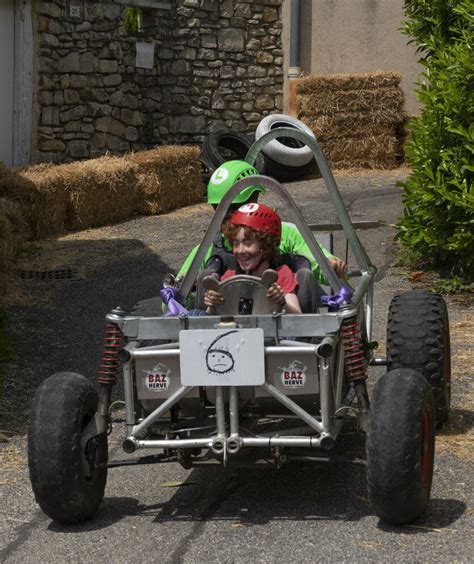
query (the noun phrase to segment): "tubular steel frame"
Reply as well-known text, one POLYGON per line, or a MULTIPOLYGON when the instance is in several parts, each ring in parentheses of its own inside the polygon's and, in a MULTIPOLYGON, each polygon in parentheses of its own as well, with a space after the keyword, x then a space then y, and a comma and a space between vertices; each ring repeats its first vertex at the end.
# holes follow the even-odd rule
MULTIPOLYGON (((311 148, 361 274, 350 300, 335 313, 249 316, 235 316, 236 327, 243 328, 263 327, 265 336, 275 339, 275 346, 265 346, 265 356, 287 353, 290 347, 296 353, 313 353, 317 362, 320 380, 320 418, 313 416, 268 381, 260 386, 269 394, 309 427, 308 436, 266 436, 243 436, 239 427, 238 387, 229 387, 229 423, 227 427, 223 387, 216 387, 215 411, 215 432, 205 437, 191 437, 175 439, 145 439, 146 434, 157 421, 192 390, 192 386, 182 386, 141 421, 135 411, 135 378, 133 366, 135 359, 152 359, 176 357, 180 354, 178 339, 180 330, 193 329, 214 329, 219 326, 219 316, 198 317, 156 318, 119 317, 110 313, 107 319, 117 324, 129 341, 126 348, 128 359, 123 365, 127 434, 124 444, 130 452, 139 448, 184 449, 208 448, 216 454, 222 454, 225 464, 228 454, 235 454, 243 447, 331 447, 339 432, 343 421, 335 416, 341 406, 344 377, 343 349, 338 337, 343 319, 356 315, 360 307, 365 307, 366 332, 370 340, 372 324, 373 285, 376 269, 371 263, 351 222, 328 164, 317 141, 301 131, 291 128, 278 128, 262 136, 251 148, 246 158, 250 165, 254 163, 259 152, 268 141, 282 136, 295 138, 311 148), (317 345, 279 339, 281 334, 296 337, 320 337, 323 341, 317 345), (173 343, 137 348, 138 342, 147 339, 172 339, 173 343), (333 368, 322 350, 323 344, 332 348, 333 368)), ((226 194, 218 206, 204 237, 180 287, 181 295, 185 297, 189 294, 207 250, 211 246, 234 197, 249 186, 259 184, 277 195, 284 206, 291 211, 296 225, 335 294, 346 284, 337 277, 295 204, 284 187, 271 178, 259 175, 245 178, 237 182, 226 194)))

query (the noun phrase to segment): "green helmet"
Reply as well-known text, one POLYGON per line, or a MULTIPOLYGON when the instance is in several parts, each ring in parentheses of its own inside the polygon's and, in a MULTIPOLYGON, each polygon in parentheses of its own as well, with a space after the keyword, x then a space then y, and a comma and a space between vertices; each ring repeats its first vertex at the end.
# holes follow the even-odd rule
MULTIPOLYGON (((207 192, 208 198, 207 200, 209 204, 219 204, 223 197, 236 182, 246 177, 259 174, 255 168, 246 162, 241 160, 232 160, 224 163, 217 168, 212 175, 208 184, 207 192)), ((243 203, 247 201, 254 192, 265 192, 264 186, 256 185, 247 187, 239 194, 235 198, 232 202, 234 204, 243 203)))

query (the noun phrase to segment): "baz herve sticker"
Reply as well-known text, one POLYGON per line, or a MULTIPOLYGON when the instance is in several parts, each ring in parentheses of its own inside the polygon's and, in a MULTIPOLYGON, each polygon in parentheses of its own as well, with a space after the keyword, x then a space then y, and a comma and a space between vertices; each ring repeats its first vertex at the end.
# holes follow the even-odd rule
POLYGON ((171 370, 166 365, 162 364, 158 364, 150 370, 144 371, 146 375, 145 378, 145 385, 147 389, 158 392, 167 390, 170 385, 170 376, 171 370))
POLYGON ((278 367, 282 370, 281 375, 281 382, 285 388, 300 388, 304 387, 306 380, 306 374, 307 366, 300 362, 295 360, 287 367, 278 367))

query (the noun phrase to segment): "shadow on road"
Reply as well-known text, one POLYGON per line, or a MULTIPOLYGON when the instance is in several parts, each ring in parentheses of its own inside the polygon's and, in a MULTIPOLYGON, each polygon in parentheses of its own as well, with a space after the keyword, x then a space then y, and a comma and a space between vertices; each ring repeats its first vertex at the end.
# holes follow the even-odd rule
MULTIPOLYGON (((21 262, 19 266, 26 278, 19 278, 9 300, 7 308, 8 321, 7 326, 8 336, 15 346, 15 358, 5 371, 5 397, 13 417, 3 421, 1 412, 2 428, 22 429, 27 420, 32 394, 45 378, 58 371, 70 370, 94 379, 97 372, 104 337, 105 315, 119 304, 128 314, 136 301, 158 295, 164 275, 170 270, 167 264, 139 240, 111 238, 107 240, 67 240, 42 242, 43 247, 37 256, 21 262)), ((121 392, 118 385, 116 393, 121 392)))
POLYGON ((364 469, 351 467, 342 468, 333 466, 320 465, 307 468, 293 466, 277 470, 271 468, 230 470, 218 467, 193 469, 186 481, 169 500, 163 503, 141 504, 137 499, 128 497, 109 497, 105 498, 96 520, 79 526, 63 527, 55 523, 50 523, 49 530, 61 532, 79 532, 97 530, 110 526, 126 517, 135 516, 149 516, 155 523, 170 522, 189 522, 226 521, 246 526, 259 525, 274 521, 358 520, 370 514, 365 495, 364 469))
POLYGON ((441 430, 438 437, 448 437, 454 435, 464 435, 469 433, 474 427, 474 412, 468 409, 452 408, 449 415, 448 425, 441 430))
POLYGON ((424 517, 407 526, 391 526, 379 521, 378 528, 386 532, 398 534, 409 534, 413 535, 431 533, 443 528, 447 528, 459 519, 464 513, 467 507, 465 503, 459 500, 451 499, 447 499, 431 498, 428 510, 424 517))
MULTIPOLYGON (((291 522, 330 521, 356 522, 374 515, 367 496, 365 467, 351 464, 290 464, 279 470, 269 466, 235 469, 218 466, 197 467, 191 470, 186 480, 178 485, 173 495, 162 503, 143 503, 134 497, 126 497, 128 480, 122 481, 124 497, 106 497, 95 520, 75 527, 64 527, 51 522, 48 530, 73 533, 98 530, 112 526, 124 518, 134 516, 147 517, 155 523, 169 523, 187 522, 196 524, 214 521, 230 523, 233 527, 249 527, 277 521, 291 522)), ((416 534, 447 527, 460 518, 466 509, 466 505, 457 499, 431 499, 427 514, 423 518, 408 526, 396 527, 379 522, 378 528, 386 532, 416 534)), ((364 459, 365 437, 348 428, 348 432, 341 436, 335 454, 364 459)), ((158 480, 147 490, 147 497, 151 500, 163 497, 164 490, 158 480)), ((140 475, 140 466, 130 470, 140 475)))

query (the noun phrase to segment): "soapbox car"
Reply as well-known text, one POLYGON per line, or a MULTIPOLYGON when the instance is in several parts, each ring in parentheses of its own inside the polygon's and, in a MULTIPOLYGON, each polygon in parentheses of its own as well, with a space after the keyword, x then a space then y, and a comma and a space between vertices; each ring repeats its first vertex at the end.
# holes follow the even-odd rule
POLYGON ((450 397, 450 362, 448 318, 442 297, 423 291, 413 291, 395 297, 390 305, 387 332, 387 356, 375 358, 371 340, 375 268, 371 263, 350 220, 332 174, 317 141, 296 130, 284 128, 267 133, 254 144, 246 159, 252 164, 265 142, 279 136, 291 137, 311 147, 357 265, 356 275, 345 282, 336 276, 287 190, 270 177, 254 176, 237 181, 219 205, 190 268, 178 289, 183 298, 192 290, 203 256, 218 232, 227 209, 238 192, 253 184, 261 184, 279 199, 304 238, 328 281, 327 294, 318 312, 292 315, 277 310, 264 298, 267 281, 239 275, 221 287, 227 308, 210 316, 165 316, 127 315, 119 307, 108 314, 102 366, 98 378, 98 390, 86 377, 70 372, 54 374, 41 385, 34 400, 29 433, 29 469, 36 500, 47 515, 60 523, 76 523, 93 517, 103 497, 108 468, 122 464, 178 462, 187 468, 199 465, 266 464, 280 467, 288 463, 339 461, 331 452, 346 421, 356 420, 359 431, 366 434, 367 487, 374 512, 384 521, 395 524, 409 523, 424 513, 429 501, 433 470, 435 428, 447 421, 450 397), (110 425, 111 390, 122 368, 126 426, 123 450, 131 456, 121 461, 108 461, 107 436, 110 425), (387 366, 387 372, 376 382, 369 401, 367 377, 370 366, 387 366), (138 457, 143 450, 153 451, 146 456, 138 457))

